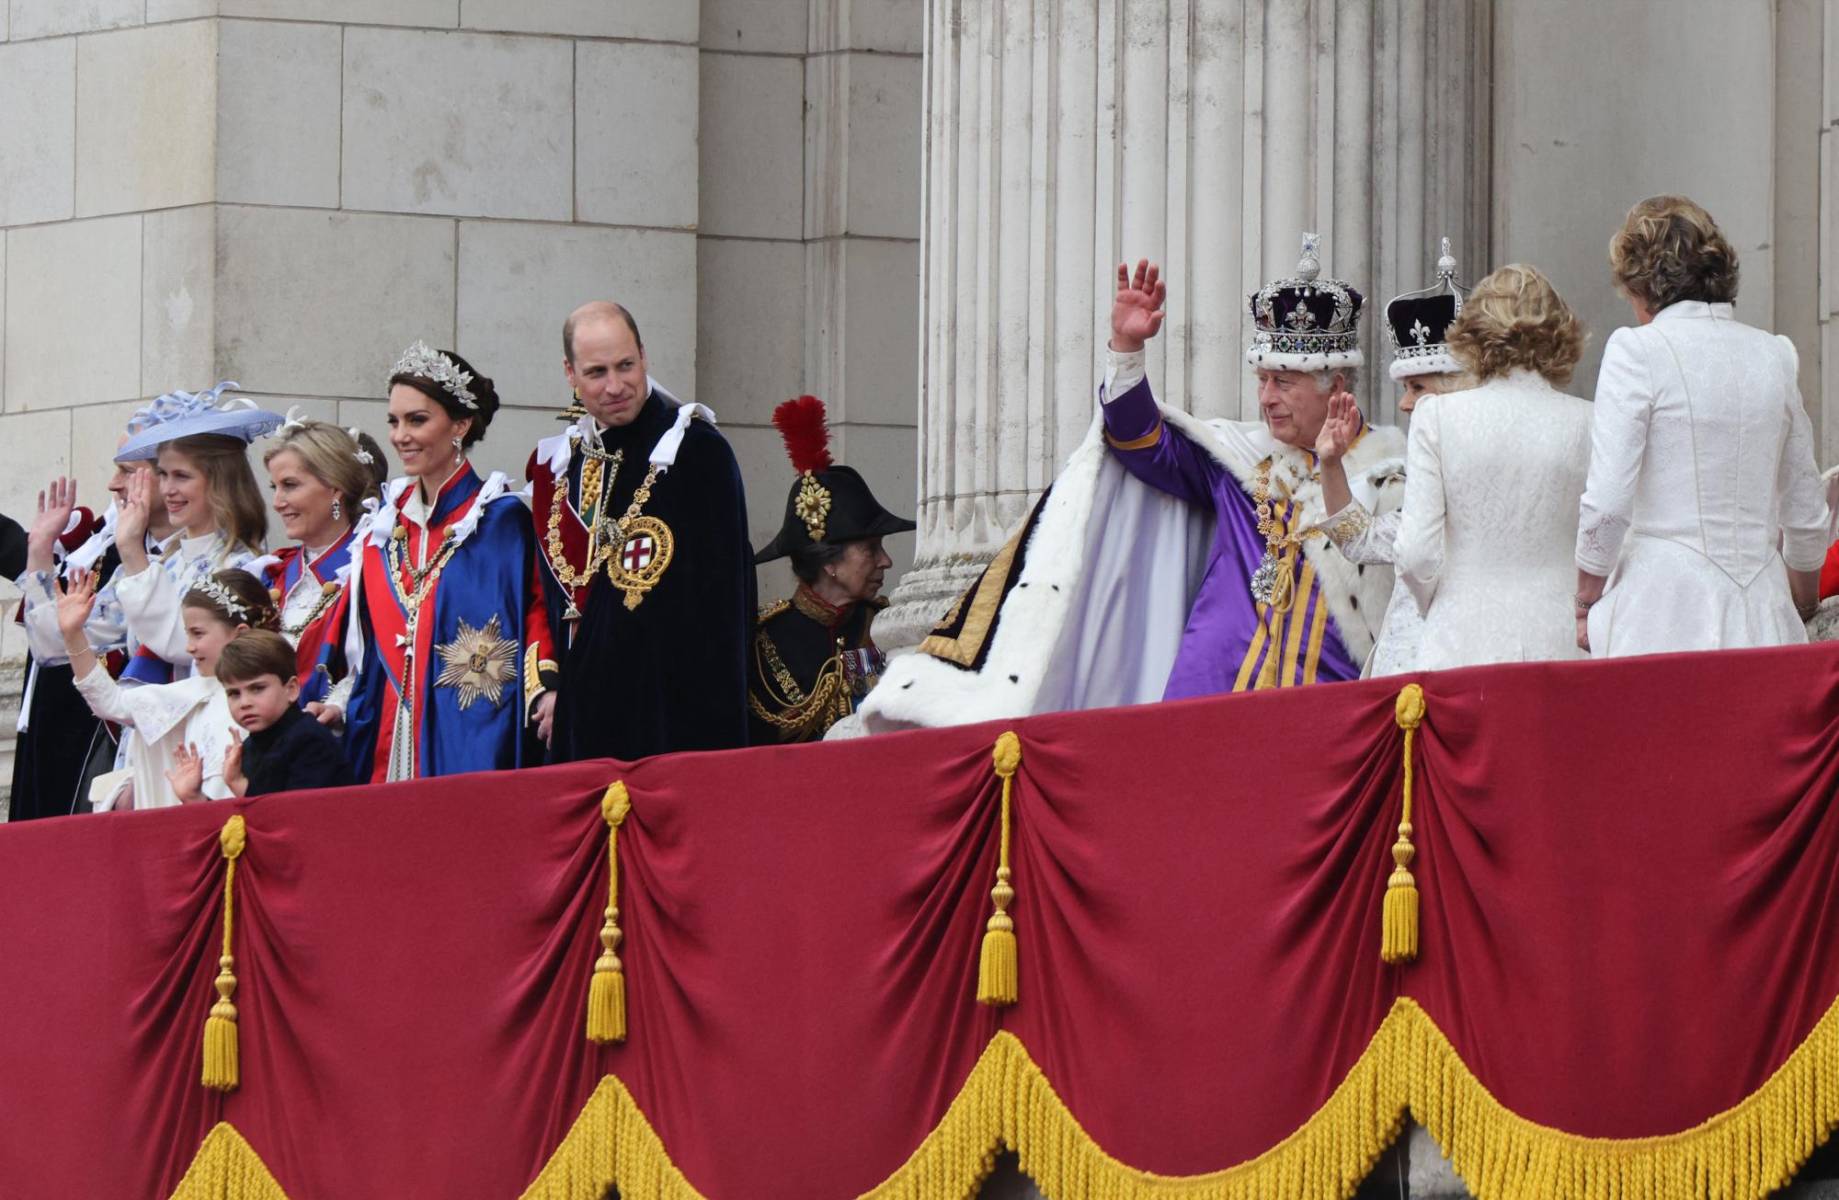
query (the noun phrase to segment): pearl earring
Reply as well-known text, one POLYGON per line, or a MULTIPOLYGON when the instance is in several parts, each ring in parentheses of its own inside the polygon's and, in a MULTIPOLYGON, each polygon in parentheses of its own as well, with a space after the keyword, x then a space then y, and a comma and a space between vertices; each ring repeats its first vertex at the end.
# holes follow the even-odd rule
POLYGON ((462 460, 463 454, 463 448, 462 439, 456 436, 452 439, 452 443, 454 450, 454 458, 456 463, 462 460))

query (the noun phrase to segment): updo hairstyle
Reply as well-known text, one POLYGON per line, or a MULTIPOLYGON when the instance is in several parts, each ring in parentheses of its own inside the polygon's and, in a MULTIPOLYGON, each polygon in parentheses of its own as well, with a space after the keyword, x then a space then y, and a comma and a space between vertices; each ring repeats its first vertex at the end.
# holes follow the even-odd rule
POLYGON ((439 382, 422 376, 404 372, 393 374, 389 381, 390 387, 404 385, 412 387, 442 407, 454 421, 471 418, 471 423, 462 441, 462 446, 468 449, 483 439, 486 429, 501 404, 493 381, 476 370, 453 350, 442 349, 437 351, 451 361, 459 371, 472 376, 468 387, 478 408, 467 407, 439 382))
POLYGON ((311 420, 286 428, 263 456, 265 466, 283 451, 292 451, 298 456, 309 473, 341 496, 346 512, 359 513, 364 500, 380 497, 382 484, 386 477, 386 462, 380 446, 367 433, 354 433, 327 422, 311 420), (369 456, 369 463, 360 459, 360 452, 369 456))
POLYGON ((207 583, 195 586, 186 592, 181 601, 181 608, 194 608, 209 612, 219 620, 230 626, 247 624, 251 629, 278 631, 280 620, 274 598, 269 591, 252 573, 239 569, 228 569, 211 574, 207 583))
POLYGON ((1679 301, 1734 302, 1738 291, 1740 270, 1737 254, 1708 212, 1693 201, 1679 196, 1656 196, 1637 203, 1609 244, 1610 266, 1616 285, 1654 314, 1679 301))

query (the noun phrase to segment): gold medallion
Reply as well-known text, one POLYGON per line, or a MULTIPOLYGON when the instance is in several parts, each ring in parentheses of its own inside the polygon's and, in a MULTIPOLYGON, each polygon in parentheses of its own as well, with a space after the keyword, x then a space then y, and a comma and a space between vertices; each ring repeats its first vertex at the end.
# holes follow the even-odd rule
POLYGON ((444 668, 436 681, 437 686, 457 687, 459 693, 459 707, 463 711, 482 698, 494 707, 500 706, 515 673, 516 645, 502 636, 499 616, 493 615, 483 628, 472 628, 463 618, 452 641, 435 646, 444 668))
POLYGON ((674 538, 670 528, 653 516, 639 516, 624 524, 625 539, 619 550, 607 563, 608 576, 613 586, 624 592, 624 605, 629 610, 635 610, 658 581, 670 564, 674 553, 674 538))

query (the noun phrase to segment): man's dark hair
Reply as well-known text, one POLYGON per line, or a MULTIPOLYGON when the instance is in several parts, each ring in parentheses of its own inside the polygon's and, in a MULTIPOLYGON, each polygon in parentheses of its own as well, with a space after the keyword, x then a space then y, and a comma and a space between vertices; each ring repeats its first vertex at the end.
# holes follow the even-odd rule
POLYGON ((579 320, 595 317, 607 318, 616 316, 623 320, 632 334, 637 349, 643 352, 643 343, 635 319, 625 307, 614 302, 602 301, 582 306, 566 319, 563 330, 563 341, 566 359, 571 364, 575 362, 574 339, 579 320))

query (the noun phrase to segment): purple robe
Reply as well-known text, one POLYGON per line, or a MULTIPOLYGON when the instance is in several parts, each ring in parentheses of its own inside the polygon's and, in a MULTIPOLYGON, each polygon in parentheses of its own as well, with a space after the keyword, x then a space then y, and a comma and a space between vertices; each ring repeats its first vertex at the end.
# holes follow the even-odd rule
MULTIPOLYGON (((1206 570, 1186 623, 1164 699, 1356 679, 1361 671, 1345 648, 1314 571, 1300 552, 1291 556, 1295 601, 1286 613, 1253 602, 1249 583, 1266 550, 1251 498, 1230 471, 1206 451, 1164 423, 1146 378, 1101 406, 1110 450, 1132 475, 1152 487, 1196 505, 1211 505, 1217 521, 1206 570)), ((1272 495, 1273 516, 1287 526, 1295 520, 1295 506, 1277 494, 1272 495)))

